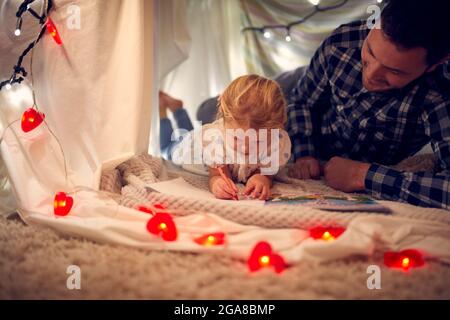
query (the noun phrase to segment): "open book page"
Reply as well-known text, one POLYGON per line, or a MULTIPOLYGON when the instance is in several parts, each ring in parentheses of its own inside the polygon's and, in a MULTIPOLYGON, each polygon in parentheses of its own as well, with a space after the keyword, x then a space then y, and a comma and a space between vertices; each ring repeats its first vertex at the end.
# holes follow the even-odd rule
POLYGON ((390 209, 382 205, 373 199, 365 195, 347 195, 341 196, 321 194, 285 195, 287 194, 273 194, 269 200, 264 203, 267 205, 299 205, 312 207, 318 209, 334 211, 356 211, 379 212, 389 213, 390 209))

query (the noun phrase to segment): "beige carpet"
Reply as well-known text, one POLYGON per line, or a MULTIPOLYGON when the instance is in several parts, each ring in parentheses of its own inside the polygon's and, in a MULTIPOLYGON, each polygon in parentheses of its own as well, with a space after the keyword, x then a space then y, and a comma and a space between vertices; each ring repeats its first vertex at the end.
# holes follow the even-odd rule
POLYGON ((67 238, 48 229, 24 225, 17 217, 10 219, 0 217, 0 299, 7 299, 450 299, 450 268, 438 263, 430 262, 424 268, 405 273, 383 267, 381 257, 374 257, 369 260, 364 258, 355 258, 318 265, 310 263, 301 263, 290 268, 280 275, 276 275, 268 270, 253 274, 249 274, 244 263, 228 258, 203 254, 193 254, 170 252, 143 251, 132 248, 100 244, 81 239, 67 238), (67 290, 66 285, 66 268, 73 263, 81 268, 81 290, 67 290), (365 269, 372 264, 381 264, 381 290, 368 290, 366 284, 368 275, 365 269))

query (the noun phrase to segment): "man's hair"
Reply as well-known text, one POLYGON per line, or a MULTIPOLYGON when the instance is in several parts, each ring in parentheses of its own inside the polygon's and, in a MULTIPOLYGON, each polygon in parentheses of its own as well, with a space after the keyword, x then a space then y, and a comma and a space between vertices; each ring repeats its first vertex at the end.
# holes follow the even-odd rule
POLYGON ((436 63, 450 53, 450 9, 449 0, 389 0, 386 5, 381 14, 381 27, 385 35, 394 43, 401 48, 408 49, 419 47, 425 48, 427 51, 426 63, 430 66, 436 63))

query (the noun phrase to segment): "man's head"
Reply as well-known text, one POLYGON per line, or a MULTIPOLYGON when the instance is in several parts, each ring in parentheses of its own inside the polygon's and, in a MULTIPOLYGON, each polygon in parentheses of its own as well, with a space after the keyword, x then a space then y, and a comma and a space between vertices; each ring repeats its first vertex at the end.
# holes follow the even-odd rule
POLYGON ((448 0, 390 0, 382 12, 381 17, 381 29, 374 28, 370 32, 363 45, 362 52, 363 74, 363 85, 367 90, 380 92, 389 90, 402 88, 426 73, 431 72, 438 66, 450 58, 450 28, 448 28, 450 8, 448 0))

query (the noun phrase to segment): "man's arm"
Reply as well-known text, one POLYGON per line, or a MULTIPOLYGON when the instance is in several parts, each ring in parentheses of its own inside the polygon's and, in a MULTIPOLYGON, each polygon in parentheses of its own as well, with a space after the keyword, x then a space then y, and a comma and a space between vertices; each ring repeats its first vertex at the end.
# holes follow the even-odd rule
POLYGON ((420 206, 433 207, 437 207, 449 209, 450 175, 443 173, 435 174, 427 172, 413 173, 398 171, 384 166, 372 164, 369 169, 365 179, 365 189, 375 197, 390 200, 401 201, 420 206))
POLYGON ((450 102, 442 101, 428 107, 422 116, 425 127, 425 132, 431 139, 433 148, 440 162, 442 173, 422 172, 416 173, 399 171, 379 164, 369 164, 337 157, 332 158, 325 166, 325 179, 327 184, 333 188, 347 192, 360 191, 365 190, 375 197, 390 200, 401 201, 421 206, 429 206, 450 209, 450 102))
POLYGON ((432 147, 439 160, 442 173, 430 173, 426 172, 416 173, 401 172, 378 165, 372 165, 369 169, 365 181, 366 189, 376 195, 378 194, 384 198, 404 201, 415 205, 439 207, 449 209, 450 203, 449 197, 450 187, 450 102, 444 98, 437 101, 428 103, 424 108, 422 118, 425 128, 425 134, 430 137, 432 143, 432 147))
POLYGON ((430 207, 437 207, 450 209, 449 195, 450 189, 450 174, 446 173, 439 173, 423 172, 415 173, 399 171, 379 164, 370 164, 347 159, 339 157, 334 157, 325 165, 324 174, 326 184, 335 189, 347 192, 366 191, 374 197, 382 199, 405 202, 416 205, 430 207))

